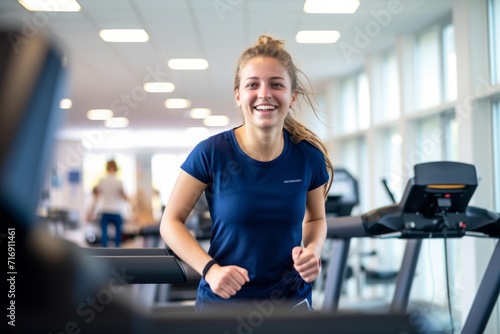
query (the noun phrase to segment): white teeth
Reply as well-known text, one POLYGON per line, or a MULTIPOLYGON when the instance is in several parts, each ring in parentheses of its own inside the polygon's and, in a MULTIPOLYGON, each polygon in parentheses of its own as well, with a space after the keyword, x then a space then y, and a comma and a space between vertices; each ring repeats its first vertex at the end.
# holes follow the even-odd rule
POLYGON ((255 107, 255 109, 260 110, 273 110, 277 107, 274 106, 268 105, 263 105, 255 107))

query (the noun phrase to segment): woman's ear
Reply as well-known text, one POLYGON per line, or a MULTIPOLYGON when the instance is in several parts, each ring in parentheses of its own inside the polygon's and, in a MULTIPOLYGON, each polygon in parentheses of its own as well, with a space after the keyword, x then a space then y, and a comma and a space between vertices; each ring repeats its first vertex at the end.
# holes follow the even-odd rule
POLYGON ((291 101, 289 107, 289 108, 293 108, 296 102, 298 94, 296 93, 298 92, 293 92, 291 97, 291 101))
POLYGON ((241 107, 241 104, 239 90, 237 89, 235 89, 234 92, 235 101, 237 106, 240 107, 241 107))

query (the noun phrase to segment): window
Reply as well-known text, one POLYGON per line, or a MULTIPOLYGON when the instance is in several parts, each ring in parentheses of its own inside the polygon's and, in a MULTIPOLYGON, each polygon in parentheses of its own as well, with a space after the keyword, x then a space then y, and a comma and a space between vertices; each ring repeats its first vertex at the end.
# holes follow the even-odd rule
POLYGON ((305 126, 315 133, 318 137, 324 141, 328 140, 328 137, 332 131, 337 129, 327 125, 329 121, 328 119, 329 115, 325 112, 326 108, 326 104, 324 96, 315 96, 317 107, 316 112, 298 112, 293 114, 297 121, 299 121, 305 126))
POLYGON ((500 41, 500 0, 489 0, 489 39, 490 53, 490 67, 491 83, 494 85, 498 84, 500 79, 500 55, 499 51, 500 41))
POLYGON ((356 117, 357 115, 353 113, 356 109, 356 102, 355 93, 356 87, 354 77, 350 77, 342 82, 340 92, 340 100, 341 104, 340 108, 341 112, 342 131, 345 133, 351 132, 356 130, 356 124, 357 120, 356 117))
POLYGON ((437 105, 440 101, 441 94, 440 73, 439 40, 439 32, 437 26, 436 26, 417 36, 416 51, 416 62, 415 67, 416 71, 415 75, 416 81, 416 93, 417 109, 425 109, 437 105))
POLYGON ((455 44, 455 32, 454 25, 450 23, 443 26, 436 25, 417 36, 415 55, 415 70, 417 110, 426 109, 437 105, 444 101, 451 101, 456 99, 457 95, 457 70, 455 44))
MULTIPOLYGON (((389 189, 393 194, 397 203, 401 199, 403 190, 406 185, 405 177, 402 173, 401 148, 402 138, 400 134, 398 133, 396 128, 390 128, 384 132, 384 157, 383 159, 384 163, 383 170, 387 172, 383 176, 387 183, 389 189)), ((380 205, 387 204, 387 200, 386 202, 380 205)))
POLYGON ((342 147, 341 154, 341 162, 342 166, 348 170, 352 175, 359 175, 360 169, 360 164, 358 150, 358 138, 354 139, 343 141, 342 147))
POLYGON ((451 161, 459 161, 459 149, 458 142, 459 138, 458 125, 458 121, 455 115, 454 111, 442 113, 442 119, 444 130, 445 135, 444 140, 444 159, 451 161))
POLYGON ((443 65, 444 74, 444 101, 450 101, 457 99, 457 66, 455 46, 455 30, 453 24, 447 24, 443 29, 442 35, 443 35, 443 65))
POLYGON ((394 51, 384 57, 382 65, 382 81, 383 89, 382 118, 385 120, 389 120, 398 119, 400 112, 400 95, 397 60, 394 51))
POLYGON ((494 181, 496 186, 494 190, 495 192, 495 202, 496 210, 500 212, 500 101, 498 101, 494 104, 493 113, 493 133, 494 141, 493 145, 494 151, 494 181))
POLYGON ((367 77, 365 73, 361 73, 361 74, 357 76, 357 99, 358 121, 358 129, 364 130, 368 128, 370 124, 370 101, 369 86, 367 77))
POLYGON ((415 148, 414 146, 416 159, 415 163, 419 163, 433 161, 442 160, 444 155, 443 152, 444 132, 441 128, 441 122, 440 115, 436 115, 419 120, 417 124, 417 138, 415 148))
MULTIPOLYGON (((362 136, 355 138, 343 141, 341 148, 340 158, 340 162, 338 166, 344 167, 358 182, 358 186, 359 190, 366 189, 366 185, 368 184, 369 169, 365 168, 367 165, 367 155, 365 142, 362 136)), ((368 210, 367 205, 369 202, 369 196, 368 192, 359 191, 359 197, 360 204, 358 208, 360 212, 364 212, 368 210)), ((352 214, 356 214, 354 211, 352 214)))
POLYGON ((370 101, 368 80, 364 73, 359 73, 361 74, 350 76, 342 81, 340 91, 340 98, 341 104, 340 106, 343 132, 347 133, 368 128, 370 124, 370 101))

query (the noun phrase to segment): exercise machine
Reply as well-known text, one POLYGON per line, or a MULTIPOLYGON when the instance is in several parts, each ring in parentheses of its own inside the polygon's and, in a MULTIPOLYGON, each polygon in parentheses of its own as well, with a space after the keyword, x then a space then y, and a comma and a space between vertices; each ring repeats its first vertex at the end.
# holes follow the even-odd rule
POLYGON ((325 211, 327 216, 332 217, 350 216, 354 207, 359 204, 359 194, 358 183, 357 181, 348 170, 342 167, 334 167, 334 181, 327 196, 325 204, 325 211))
MULTIPOLYGON (((335 167, 334 181, 326 199, 325 206, 326 215, 328 219, 350 216, 355 206, 359 204, 359 187, 358 182, 348 170, 342 167, 335 167)), ((376 255, 375 251, 363 252, 355 255, 359 256, 359 265, 354 270, 352 265, 345 264, 345 269, 342 277, 344 282, 353 277, 362 275, 366 284, 385 284, 394 283, 398 271, 386 270, 380 270, 369 268, 363 264, 363 259, 367 257, 376 255)), ((329 238, 330 248, 329 255, 322 259, 325 268, 328 268, 328 262, 330 257, 335 257, 339 247, 342 248, 343 239, 329 238)), ((326 279, 326 277, 332 277, 332 274, 324 273, 325 286, 330 283, 326 279)))
POLYGON ((159 248, 111 248, 97 247, 95 248, 82 248, 82 253, 95 263, 106 266, 109 270, 106 271, 112 275, 117 272, 126 274, 126 283, 131 284, 168 283, 186 283, 186 273, 183 266, 179 262, 168 250, 159 248))
MULTIPOLYGON (((325 289, 325 297, 323 309, 329 311, 337 311, 339 302, 343 274, 345 270, 350 239, 368 237, 409 239, 397 279, 395 291, 389 313, 406 312, 409 296, 421 246, 420 242, 410 242, 430 238, 460 238, 467 236, 493 238, 498 239, 500 235, 500 217, 498 213, 481 208, 468 205, 477 185, 476 169, 473 165, 455 162, 441 161, 418 164, 414 166, 414 175, 408 182, 400 203, 379 208, 358 216, 333 218, 327 218, 328 237, 337 239, 336 248, 332 253, 328 270, 328 283, 325 289)), ((500 270, 497 265, 500 260, 499 243, 496 247, 479 288, 463 329, 463 333, 480 333, 484 330, 500 291, 500 270)))
MULTIPOLYGON (((334 175, 335 180, 330 189, 325 202, 325 212, 327 217, 337 217, 350 216, 354 207, 359 204, 358 182, 357 181, 348 170, 342 167, 334 167, 335 174, 334 175)), ((314 281, 315 286, 319 286, 321 290, 324 288, 325 280, 325 273, 322 273, 320 277, 314 281)), ((348 266, 344 275, 344 279, 347 280, 353 277, 353 270, 351 266, 348 266)), ((328 267, 329 256, 327 255, 322 257, 323 266, 328 267)), ((325 246, 330 243, 329 247, 333 247, 332 245, 336 241, 330 239, 325 246)))

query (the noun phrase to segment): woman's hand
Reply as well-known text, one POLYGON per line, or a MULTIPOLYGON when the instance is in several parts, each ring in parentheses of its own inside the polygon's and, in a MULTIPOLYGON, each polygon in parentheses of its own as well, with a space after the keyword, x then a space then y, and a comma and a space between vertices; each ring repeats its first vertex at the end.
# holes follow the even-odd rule
POLYGON ((221 266, 215 263, 208 271, 205 276, 205 279, 213 292, 222 298, 228 299, 237 293, 245 283, 249 282, 248 272, 244 268, 233 265, 225 266, 221 266))
POLYGON ((309 283, 316 279, 320 272, 320 268, 321 264, 320 259, 316 257, 313 251, 307 248, 297 247, 292 248, 292 257, 294 264, 295 270, 299 273, 303 280, 309 283))

